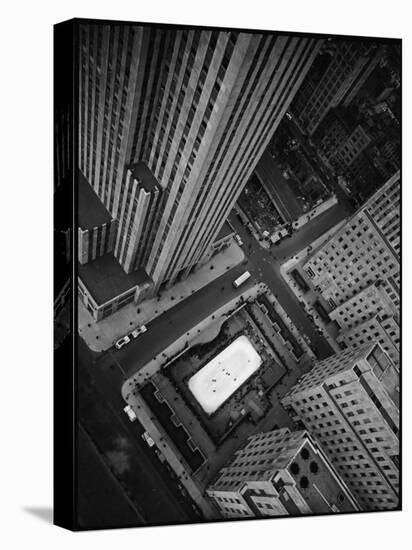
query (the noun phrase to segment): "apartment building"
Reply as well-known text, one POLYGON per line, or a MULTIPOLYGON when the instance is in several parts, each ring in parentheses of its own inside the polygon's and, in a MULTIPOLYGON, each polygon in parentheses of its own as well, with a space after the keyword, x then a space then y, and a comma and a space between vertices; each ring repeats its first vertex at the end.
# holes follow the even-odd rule
POLYGON ((315 364, 311 371, 303 376, 291 389, 282 400, 283 405, 295 421, 304 427, 319 440, 326 454, 361 506, 363 510, 386 510, 399 508, 399 372, 380 345, 371 343, 355 349, 347 349, 315 364))
POLYGON ((305 430, 290 432, 288 428, 280 429, 251 436, 247 444, 235 453, 235 457, 228 465, 221 469, 215 482, 208 488, 207 493, 214 501, 223 517, 228 518, 263 517, 339 512, 350 512, 360 510, 357 502, 337 473, 323 451, 320 444, 305 430))

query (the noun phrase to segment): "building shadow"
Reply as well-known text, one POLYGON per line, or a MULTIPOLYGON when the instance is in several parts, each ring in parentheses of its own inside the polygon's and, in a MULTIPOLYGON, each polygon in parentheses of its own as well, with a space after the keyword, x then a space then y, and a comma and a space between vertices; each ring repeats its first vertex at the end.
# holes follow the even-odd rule
POLYGON ((40 507, 32 506, 30 507, 25 507, 24 506, 23 511, 34 516, 43 521, 49 524, 53 524, 53 508, 51 507, 40 507))

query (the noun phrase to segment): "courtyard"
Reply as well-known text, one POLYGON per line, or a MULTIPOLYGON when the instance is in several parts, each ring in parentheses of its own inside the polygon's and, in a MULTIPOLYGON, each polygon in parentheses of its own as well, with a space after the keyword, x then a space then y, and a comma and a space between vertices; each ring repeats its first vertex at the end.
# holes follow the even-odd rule
POLYGON ((174 361, 151 378, 151 382, 156 386, 158 392, 174 411, 180 422, 187 427, 190 433, 198 431, 203 434, 197 441, 210 440, 215 446, 219 446, 245 422, 255 424, 266 415, 271 406, 267 394, 285 376, 286 368, 282 361, 250 315, 246 304, 241 309, 227 318, 212 338, 198 343, 188 349, 174 361))

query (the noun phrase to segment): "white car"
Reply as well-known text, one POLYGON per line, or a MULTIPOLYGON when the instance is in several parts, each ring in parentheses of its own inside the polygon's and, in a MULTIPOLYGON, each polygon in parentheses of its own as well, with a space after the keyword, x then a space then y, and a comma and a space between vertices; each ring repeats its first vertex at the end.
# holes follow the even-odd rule
POLYGON ((146 430, 142 435, 142 439, 147 443, 149 447, 153 447, 155 444, 154 440, 153 440, 150 435, 146 430))
POLYGON ((130 333, 133 338, 136 338, 141 334, 145 333, 147 331, 147 327, 145 325, 141 325, 143 326, 139 327, 130 333))
POLYGON ((124 337, 119 339, 115 344, 115 346, 117 349, 121 349, 123 346, 127 345, 130 341, 130 340, 129 336, 124 336, 124 337))
POLYGON ((137 416, 132 407, 130 406, 132 405, 126 405, 123 410, 127 415, 128 416, 130 421, 132 422, 136 421, 137 417, 137 416))
POLYGON ((235 234, 235 238, 239 246, 242 246, 243 244, 243 242, 241 238, 238 234, 235 234))

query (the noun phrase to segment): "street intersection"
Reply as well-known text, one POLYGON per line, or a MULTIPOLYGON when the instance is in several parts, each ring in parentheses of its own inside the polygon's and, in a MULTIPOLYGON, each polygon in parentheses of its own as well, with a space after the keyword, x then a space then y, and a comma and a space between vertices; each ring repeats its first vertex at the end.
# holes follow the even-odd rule
MULTIPOLYGON (((262 246, 234 214, 230 216, 230 222, 241 237, 246 258, 242 264, 235 267, 146 325, 148 330, 119 351, 114 347, 100 354, 89 350, 81 339, 79 346, 79 369, 86 372, 92 383, 99 391, 101 401, 115 418, 112 431, 115 440, 116 425, 121 431, 122 439, 142 463, 139 472, 132 472, 128 489, 131 500, 142 503, 139 511, 149 524, 155 521, 157 508, 162 510, 167 518, 178 511, 182 521, 199 521, 199 517, 189 501, 185 502, 177 488, 177 482, 157 459, 154 454, 151 460, 147 446, 140 436, 142 429, 134 423, 130 423, 123 411, 124 404, 121 394, 121 387, 126 380, 135 374, 176 340, 189 331, 192 327, 241 294, 248 288, 259 282, 265 283, 303 336, 307 338, 317 357, 322 359, 332 354, 333 350, 317 329, 281 275, 280 269, 282 264, 331 228, 346 215, 338 204, 311 221, 289 238, 268 250, 262 246), (238 288, 234 288, 233 281, 246 270, 252 274, 252 278, 238 288), (144 472, 144 480, 139 474, 144 472)), ((107 444, 107 427, 100 431, 97 420, 89 419, 88 431, 96 448, 103 449, 107 444)))

